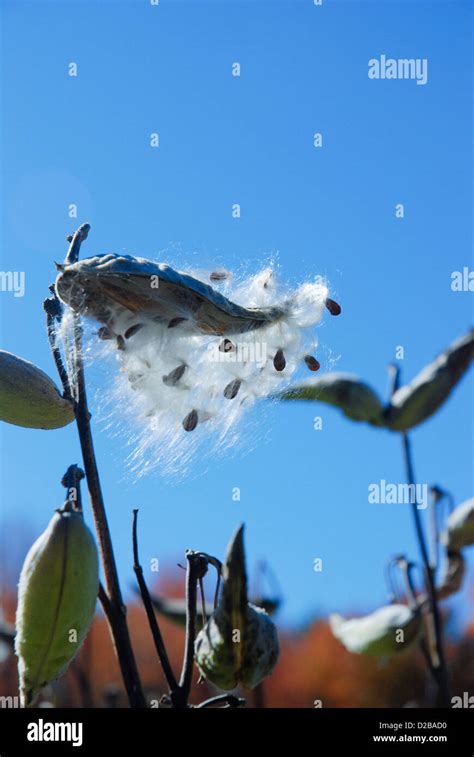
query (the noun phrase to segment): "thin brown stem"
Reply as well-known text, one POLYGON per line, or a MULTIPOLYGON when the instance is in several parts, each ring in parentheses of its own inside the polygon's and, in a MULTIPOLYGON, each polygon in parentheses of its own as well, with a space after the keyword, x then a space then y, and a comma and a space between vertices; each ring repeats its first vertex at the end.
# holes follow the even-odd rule
MULTIPOLYGON (((415 497, 411 497, 411 504, 416 534, 424 568, 430 611, 432 615, 435 640, 435 648, 437 660, 433 660, 433 667, 436 672, 436 680, 438 684, 438 705, 442 707, 450 707, 450 702, 448 677, 443 644, 441 619, 436 592, 434 572, 430 562, 422 525, 420 516, 415 497)), ((404 431, 402 438, 404 460, 408 485, 414 490, 415 484, 415 477, 410 440, 408 434, 404 431)))
POLYGON ((181 674, 179 685, 180 691, 180 700, 177 706, 187 706, 189 696, 191 687, 194 664, 194 644, 196 633, 197 595, 197 586, 198 582, 205 574, 207 570, 208 560, 202 555, 191 550, 186 551, 187 564, 186 587, 186 628, 185 649, 181 674))
MULTIPOLYGON (((91 429, 82 356, 82 330, 79 317, 75 316, 73 326, 73 347, 74 407, 88 488, 99 546, 105 581, 105 587, 100 587, 99 596, 108 620, 125 686, 131 707, 136 708, 146 707, 126 619, 126 608, 123 602, 100 482, 91 429)), ((77 262, 82 242, 86 239, 90 228, 89 224, 84 224, 73 234, 65 263, 70 264, 77 262)), ((50 337, 51 349, 63 384, 60 355, 55 350, 55 344, 50 337)), ((61 318, 61 312, 57 313, 50 313, 51 317, 61 318)))
POLYGON ((62 309, 60 303, 55 294, 53 297, 46 299, 43 303, 43 307, 46 313, 47 333, 51 351, 61 382, 63 389, 63 393, 64 399, 71 399, 71 389, 67 372, 62 361, 61 353, 56 340, 56 321, 61 318, 62 309))
POLYGON ((236 708, 245 706, 246 700, 240 697, 238 697, 232 694, 222 694, 211 698, 204 701, 195 707, 198 708, 204 708, 213 707, 214 705, 218 705, 222 704, 225 706, 222 708, 236 708))
POLYGON ((143 570, 139 561, 137 531, 137 520, 138 510, 134 508, 133 515, 133 546, 134 568, 142 599, 154 641, 156 650, 164 672, 170 690, 171 696, 178 688, 178 684, 171 666, 155 613, 153 607, 152 601, 143 574, 143 570))

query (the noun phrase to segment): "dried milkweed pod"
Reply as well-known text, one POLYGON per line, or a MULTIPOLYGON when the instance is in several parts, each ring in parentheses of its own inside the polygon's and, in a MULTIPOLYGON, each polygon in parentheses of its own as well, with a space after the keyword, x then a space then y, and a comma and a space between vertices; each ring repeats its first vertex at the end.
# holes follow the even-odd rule
POLYGON ((470 498, 458 506, 448 515, 446 526, 446 530, 442 533, 441 538, 442 542, 446 545, 447 549, 453 551, 458 551, 461 549, 474 544, 474 498, 470 498))
MULTIPOLYGON (((286 385, 305 354, 316 345, 315 334, 308 331, 319 323, 325 312, 328 290, 319 279, 303 284, 294 290, 280 292, 269 270, 238 284, 232 279, 226 288, 233 299, 224 296, 207 283, 193 276, 145 259, 109 254, 59 266, 56 288, 57 296, 74 311, 99 322, 105 329, 100 351, 101 357, 113 352, 120 367, 120 381, 110 384, 117 395, 112 405, 127 413, 131 422, 142 426, 140 437, 141 448, 133 458, 137 461, 144 459, 142 451, 157 443, 153 461, 167 456, 166 465, 173 469, 187 461, 207 435, 214 434, 215 447, 225 443, 225 437, 238 438, 234 430, 240 418, 255 401, 275 394, 276 389, 286 385), (175 445, 183 446, 184 454, 176 454, 175 445)), ((67 326, 71 319, 65 317, 61 332, 65 349, 70 341, 67 326)), ((312 359, 308 366, 315 371, 318 362, 312 359)))
POLYGON ((65 426, 74 420, 74 412, 72 403, 62 397, 53 381, 45 373, 32 363, 19 357, 12 353, 0 350, 0 419, 9 423, 25 427, 43 429, 53 429, 65 426))
POLYGON ((465 576, 465 561, 462 553, 454 551, 448 551, 439 584, 436 588, 437 599, 444 599, 460 590, 465 576))
POLYGON ((393 604, 382 607, 367 616, 346 620, 336 613, 330 616, 329 621, 332 632, 350 652, 367 655, 387 657, 406 649, 419 639, 423 631, 422 618, 420 611, 403 604, 393 604))
POLYGON ((387 426, 393 430, 405 431, 418 425, 427 419, 442 405, 468 368, 474 356, 474 331, 470 331, 455 342, 417 375, 410 384, 403 386, 396 390, 385 413, 385 421, 387 426))
POLYGON ((318 401, 335 406, 342 410, 345 415, 353 420, 364 421, 377 426, 383 425, 383 406, 377 394, 365 383, 353 375, 342 373, 329 373, 318 377, 308 379, 300 384, 291 387, 279 395, 279 399, 290 400, 318 401))
POLYGON ((217 607, 195 640, 195 659, 202 675, 221 689, 230 690, 241 684, 249 688, 254 688, 274 670, 279 654, 279 648, 276 628, 268 615, 262 608, 258 608, 248 602, 243 539, 243 526, 237 532, 229 546, 223 569, 223 577, 224 581, 221 598, 217 607))
POLYGON ((85 259, 75 263, 61 266, 56 282, 56 289, 60 298, 75 310, 107 323, 116 308, 123 308, 133 313, 144 313, 177 327, 184 319, 192 321, 193 329, 204 334, 244 333, 279 319, 285 314, 285 307, 273 307, 265 309, 250 309, 235 304, 203 282, 191 276, 177 271, 166 265, 139 258, 109 254, 85 259))
POLYGON ((72 510, 68 503, 64 509, 56 512, 46 529, 32 546, 26 558, 20 575, 16 627, 15 651, 19 659, 18 665, 20 684, 20 693, 23 706, 32 705, 42 687, 63 674, 78 651, 89 629, 93 617, 99 585, 97 548, 94 539, 81 514, 72 510))

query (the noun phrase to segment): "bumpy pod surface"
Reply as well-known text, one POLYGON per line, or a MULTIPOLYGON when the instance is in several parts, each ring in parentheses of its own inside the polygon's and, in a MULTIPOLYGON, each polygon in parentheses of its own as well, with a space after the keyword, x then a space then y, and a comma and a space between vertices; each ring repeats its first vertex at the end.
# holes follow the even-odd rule
POLYGON ((273 671, 280 653, 276 628, 266 611, 248 603, 243 540, 243 526, 237 532, 229 546, 223 569, 224 584, 221 599, 217 608, 196 638, 195 645, 195 659, 202 675, 223 690, 231 690, 240 684, 252 689, 262 681, 273 671))
POLYGON ((32 546, 25 560, 20 576, 16 628, 15 650, 19 660, 20 693, 23 706, 32 704, 42 687, 62 675, 78 651, 89 629, 94 613, 99 585, 98 562, 97 550, 93 536, 79 513, 58 511, 51 520, 47 528, 32 546))

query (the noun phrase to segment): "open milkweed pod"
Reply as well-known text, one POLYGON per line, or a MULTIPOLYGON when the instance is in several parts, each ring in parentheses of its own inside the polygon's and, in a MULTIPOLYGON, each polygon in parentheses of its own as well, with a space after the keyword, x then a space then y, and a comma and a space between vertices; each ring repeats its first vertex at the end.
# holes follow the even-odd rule
POLYGON ((392 430, 405 431, 418 425, 427 419, 442 405, 468 368, 474 357, 474 331, 472 330, 456 341, 418 374, 411 383, 396 390, 385 412, 386 425, 392 430))
POLYGON ((74 412, 72 403, 62 397, 57 387, 47 374, 30 362, 9 352, 0 350, 0 420, 23 427, 43 429, 53 429, 62 427, 74 421, 74 412))
POLYGON ((279 395, 279 399, 288 400, 318 401, 340 408, 349 419, 359 421, 364 421, 376 426, 383 426, 383 406, 378 396, 368 385, 351 374, 341 373, 329 373, 315 378, 311 378, 297 385, 286 390, 279 395))
POLYGON ((406 649, 421 637, 423 630, 422 617, 419 611, 402 604, 392 604, 383 607, 366 616, 347 620, 336 614, 331 615, 329 619, 330 626, 334 635, 345 647, 349 651, 354 653, 380 657, 389 657, 406 649))
POLYGON ((68 265, 61 266, 56 282, 57 295, 74 310, 105 323, 109 322, 122 310, 149 316, 171 328, 179 325, 195 333, 216 335, 244 333, 260 328, 269 323, 277 321, 285 315, 285 308, 274 307, 263 309, 242 307, 233 303, 210 286, 189 275, 177 271, 165 264, 160 264, 141 258, 109 254, 90 258, 68 265))
POLYGON ((474 544, 474 498, 470 498, 458 506, 449 514, 446 525, 446 529, 441 536, 441 540, 446 546, 448 550, 457 551, 474 544))
POLYGON ((32 546, 26 558, 20 575, 16 621, 15 651, 19 659, 18 666, 22 707, 33 704, 41 688, 63 674, 79 650, 91 624, 95 608, 99 585, 97 548, 94 539, 81 514, 66 507, 56 512, 46 529, 32 546))
POLYGON ((195 659, 202 675, 219 688, 228 691, 240 685, 253 689, 273 671, 279 655, 279 645, 275 626, 265 611, 250 604, 247 598, 247 584, 242 526, 238 530, 229 546, 223 569, 223 585, 221 598, 216 609, 205 626, 195 638, 195 659))
POLYGON ((238 284, 231 281, 233 302, 202 281, 164 265, 128 256, 104 255, 61 266, 55 285, 58 296, 73 310, 99 322, 102 354, 114 354, 120 366, 121 382, 113 405, 127 411, 133 423, 141 423, 140 446, 134 460, 144 460, 146 468, 163 456, 161 470, 187 463, 194 441, 183 442, 183 438, 202 438, 208 429, 216 432, 216 447, 235 443, 237 435, 230 432, 247 408, 260 398, 266 398, 288 382, 315 344, 315 335, 308 331, 319 322, 324 314, 328 291, 321 282, 306 283, 291 291, 281 292, 267 271, 238 284), (181 445, 180 454, 173 452, 178 441, 181 445), (152 444, 152 454, 147 454, 152 444))

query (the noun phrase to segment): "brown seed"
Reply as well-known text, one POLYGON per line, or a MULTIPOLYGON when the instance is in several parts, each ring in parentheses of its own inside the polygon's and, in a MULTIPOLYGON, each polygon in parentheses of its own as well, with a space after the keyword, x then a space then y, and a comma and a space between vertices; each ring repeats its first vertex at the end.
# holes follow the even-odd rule
POLYGON ((168 386, 175 386, 182 377, 186 369, 186 365, 182 364, 173 370, 169 374, 162 376, 163 383, 168 386))
POLYGON ((144 324, 140 323, 132 326, 126 330, 124 335, 126 339, 129 339, 144 327, 144 324))
POLYGON ((196 428, 198 421, 198 413, 194 408, 184 419, 182 423, 184 430, 188 432, 193 430, 196 428))
POLYGON ((210 274, 210 280, 214 282, 222 281, 227 279, 228 277, 228 273, 224 271, 215 271, 210 274))
POLYGON ((239 390, 242 383, 240 379, 234 379, 225 387, 224 392, 224 397, 230 400, 234 399, 238 393, 239 390))
POLYGON ((99 339, 104 340, 111 340, 115 337, 113 333, 108 327, 104 326, 100 327, 97 333, 99 339))
POLYGON ((173 328, 184 322, 188 320, 187 318, 183 317, 176 317, 171 319, 168 323, 168 328, 173 328))
POLYGON ((286 360, 284 356, 283 350, 280 348, 275 355, 273 359, 273 363, 275 370, 279 371, 279 372, 283 371, 286 365, 286 360))
POLYGON ((123 336, 119 335, 117 337, 117 349, 122 351, 125 350, 125 342, 123 336))
POLYGON ((315 357, 310 355, 305 355, 304 360, 307 366, 311 371, 315 371, 319 370, 320 366, 319 362, 315 357))
POLYGON ((232 341, 226 338, 220 343, 219 347, 219 351, 222 352, 230 352, 235 350, 235 346, 232 342, 232 341))
POLYGON ((341 308, 339 304, 335 301, 329 298, 327 298, 325 304, 326 307, 333 316, 338 316, 341 312, 341 308))

